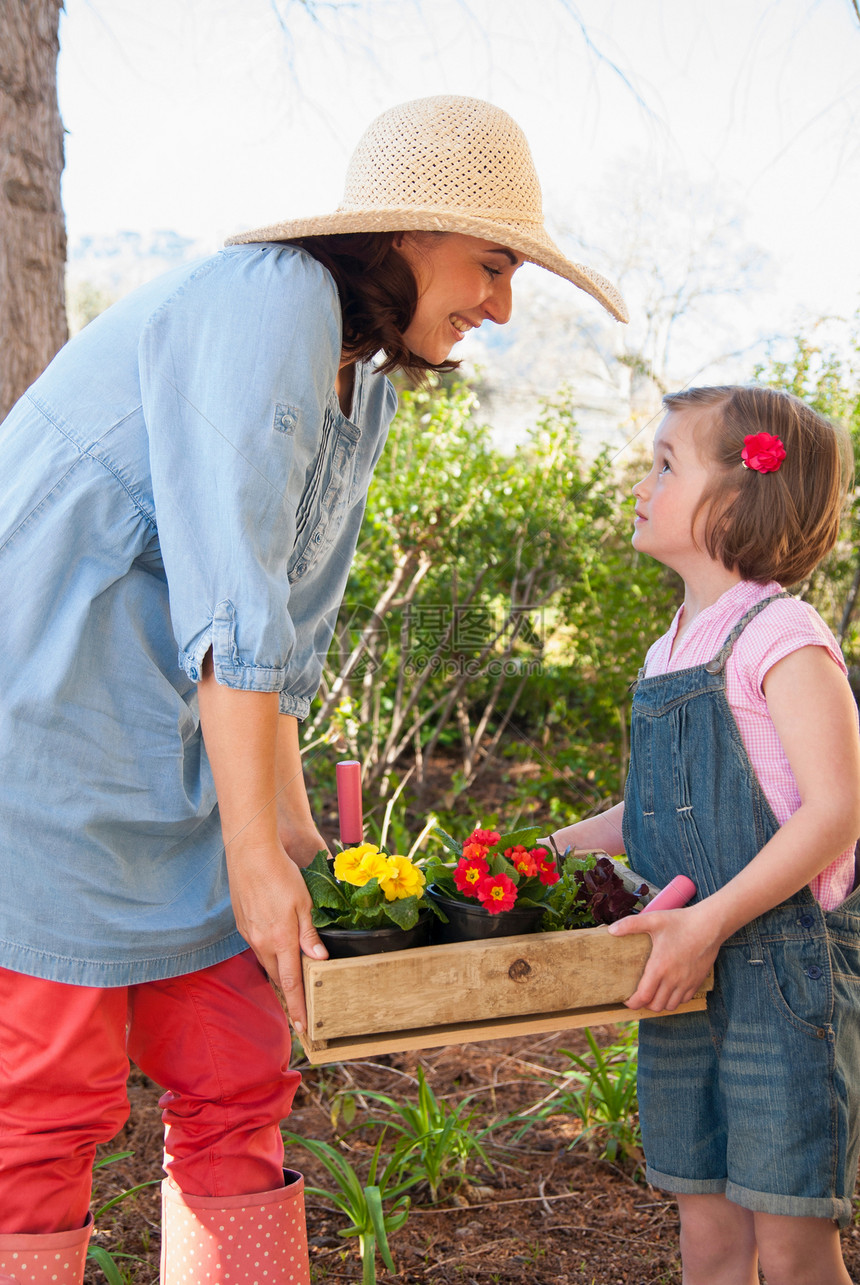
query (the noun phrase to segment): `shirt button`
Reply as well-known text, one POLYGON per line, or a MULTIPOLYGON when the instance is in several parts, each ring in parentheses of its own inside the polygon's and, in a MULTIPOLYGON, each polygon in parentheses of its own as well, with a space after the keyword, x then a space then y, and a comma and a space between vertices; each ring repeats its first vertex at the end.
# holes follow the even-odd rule
POLYGON ((820 967, 816 965, 812 965, 806 970, 806 974, 810 979, 815 980, 819 979, 822 975, 822 971, 820 967))
POLYGON ((813 926, 814 922, 814 916, 810 914, 803 914, 798 922, 802 926, 807 928, 813 926))

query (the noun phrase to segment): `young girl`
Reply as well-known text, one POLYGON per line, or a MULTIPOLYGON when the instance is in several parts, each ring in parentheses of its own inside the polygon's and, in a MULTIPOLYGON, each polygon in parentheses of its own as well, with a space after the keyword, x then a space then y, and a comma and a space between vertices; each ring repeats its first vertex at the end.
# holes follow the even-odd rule
POLYGON ((628 1007, 670 1011, 693 996, 713 964, 716 982, 706 1011, 645 1020, 640 1024, 639 1101, 648 1180, 679 1199, 684 1285, 756 1285, 759 1261, 770 1285, 849 1285, 837 1229, 849 1223, 860 1148, 860 891, 855 884, 855 842, 860 834, 860 742, 857 711, 837 642, 812 608, 783 590, 803 580, 835 544, 850 466, 843 433, 792 396, 764 388, 698 388, 663 399, 668 411, 657 433, 651 470, 635 488, 634 546, 677 571, 684 580, 684 601, 670 629, 648 652, 634 695, 630 770, 623 804, 556 832, 556 843, 625 853, 632 868, 657 885, 686 873, 698 892, 689 907, 625 919, 609 928, 614 935, 649 932, 653 951, 628 1007))

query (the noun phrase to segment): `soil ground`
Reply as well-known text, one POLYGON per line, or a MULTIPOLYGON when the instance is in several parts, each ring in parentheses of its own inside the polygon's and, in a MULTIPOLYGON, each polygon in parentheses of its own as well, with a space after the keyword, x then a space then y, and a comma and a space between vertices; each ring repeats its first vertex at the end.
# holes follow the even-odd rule
MULTIPOLYGON (((443 1190, 436 1205, 418 1188, 406 1224, 390 1236, 395 1274, 378 1264, 378 1285, 616 1285, 679 1285, 678 1218, 674 1201, 634 1176, 635 1160, 615 1165, 598 1159, 581 1140, 576 1146, 576 1122, 562 1115, 532 1128, 513 1148, 499 1145, 513 1130, 499 1130, 499 1141, 486 1146, 492 1167, 469 1161, 466 1181, 443 1190)), ((538 1078, 548 1070, 568 1069, 571 1061, 561 1050, 587 1051, 583 1031, 569 1031, 522 1040, 501 1040, 310 1068, 297 1059, 304 1076, 288 1126, 298 1134, 339 1145, 330 1114, 337 1091, 379 1090, 401 1101, 415 1091, 419 1065, 435 1095, 455 1105, 475 1092, 476 1126, 526 1110, 544 1095, 538 1078)), ((131 1150, 134 1156, 97 1170, 94 1209, 132 1185, 160 1178, 161 1126, 157 1087, 135 1070, 129 1085, 131 1116, 125 1129, 102 1155, 131 1150)), ((115 1254, 129 1285, 157 1285, 160 1236, 159 1189, 154 1186, 124 1200, 99 1217, 93 1242, 115 1254)), ((307 1213, 313 1285, 362 1281, 356 1242, 338 1235, 349 1223, 325 1201, 309 1195, 307 1213)), ((288 1162, 305 1173, 308 1184, 332 1189, 332 1178, 300 1147, 288 1150, 288 1162)), ((860 1281, 860 1215, 842 1237, 851 1279, 860 1281)), ((365 1130, 344 1139, 350 1160, 361 1173, 373 1141, 365 1130)), ((593 1030, 599 1045, 613 1044, 618 1033, 608 1027, 593 1030)), ((86 1285, 104 1285, 105 1275, 91 1263, 86 1285)))

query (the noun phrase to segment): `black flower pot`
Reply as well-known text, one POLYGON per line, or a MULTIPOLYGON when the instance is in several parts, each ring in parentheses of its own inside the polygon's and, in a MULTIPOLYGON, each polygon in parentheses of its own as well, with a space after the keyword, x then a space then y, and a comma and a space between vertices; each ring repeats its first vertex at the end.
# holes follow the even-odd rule
POLYGON ((415 926, 410 929, 402 929, 393 924, 371 929, 350 929, 337 927, 319 928, 318 933, 329 952, 330 958, 342 958, 395 951, 429 945, 432 913, 426 910, 421 913, 415 926))
POLYGON ((517 907, 491 915, 477 900, 467 903, 456 900, 428 887, 425 892, 447 916, 448 922, 443 924, 438 918, 434 918, 431 933, 432 943, 437 944, 486 939, 531 933, 538 930, 544 914, 543 907, 517 907))

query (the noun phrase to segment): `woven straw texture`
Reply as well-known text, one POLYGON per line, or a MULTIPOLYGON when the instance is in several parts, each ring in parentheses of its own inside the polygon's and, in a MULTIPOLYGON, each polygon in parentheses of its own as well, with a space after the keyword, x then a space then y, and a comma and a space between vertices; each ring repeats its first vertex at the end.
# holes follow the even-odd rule
POLYGON ((500 243, 573 283, 597 299, 618 321, 629 319, 624 300, 614 285, 592 269, 567 259, 544 229, 541 191, 528 144, 521 129, 506 112, 482 100, 458 96, 438 96, 402 104, 384 113, 369 126, 350 160, 342 202, 332 214, 282 222, 233 237, 228 245, 348 232, 418 230, 457 232, 500 243))

